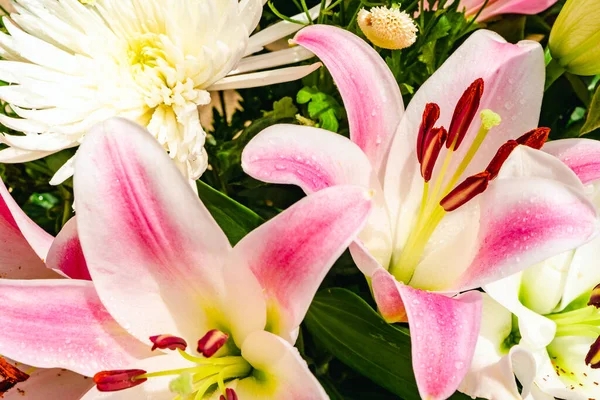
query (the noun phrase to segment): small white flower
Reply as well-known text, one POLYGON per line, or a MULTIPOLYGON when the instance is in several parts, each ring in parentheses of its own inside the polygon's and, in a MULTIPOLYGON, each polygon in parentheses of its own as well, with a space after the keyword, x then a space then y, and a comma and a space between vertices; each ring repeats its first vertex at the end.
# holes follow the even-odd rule
MULTIPOLYGON (((79 146, 90 126, 113 116, 125 117, 146 126, 168 152, 184 175, 192 179, 198 178, 207 167, 207 156, 204 147, 206 135, 200 123, 198 108, 211 104, 210 91, 259 86, 297 79, 314 70, 315 66, 295 67, 263 72, 250 72, 292 63, 310 58, 313 54, 301 48, 292 48, 251 57, 244 57, 261 50, 266 44, 292 33, 302 26, 285 22, 276 24, 250 37, 262 15, 263 0, 96 0, 92 2, 75 0, 16 0, 13 5, 16 12, 3 19, 9 34, 0 33, 0 79, 11 84, 0 88, 0 99, 8 103, 16 116, 0 115, 0 123, 25 135, 3 135, 0 139, 8 148, 0 151, 0 162, 23 162, 38 159, 67 148, 79 146)), ((73 174, 72 161, 59 170, 50 183, 58 184, 73 174)), ((320 12, 317 6, 311 10, 313 18, 320 12)), ((303 13, 294 18, 307 21, 303 13)))

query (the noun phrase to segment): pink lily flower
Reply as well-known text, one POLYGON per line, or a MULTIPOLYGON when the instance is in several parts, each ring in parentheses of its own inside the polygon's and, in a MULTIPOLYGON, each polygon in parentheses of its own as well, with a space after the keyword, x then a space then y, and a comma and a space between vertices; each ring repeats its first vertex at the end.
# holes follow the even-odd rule
MULTIPOLYGON (((487 4, 477 18, 477 22, 481 22, 502 14, 519 14, 532 15, 537 14, 549 8, 557 2, 557 0, 489 0, 487 4)), ((484 5, 486 0, 460 0, 459 9, 464 9, 466 16, 475 16, 484 5)))
POLYGON ((93 282, 70 280, 0 280, 0 354, 35 366, 65 368, 92 377, 97 386, 84 398, 170 398, 192 394, 197 398, 260 398, 315 399, 328 397, 293 345, 301 322, 318 287, 331 265, 364 227, 372 206, 370 190, 355 185, 332 188, 308 197, 252 232, 232 249, 227 238, 158 143, 142 128, 126 120, 112 119, 91 130, 79 151, 74 184, 79 238, 93 282))
POLYGON ((416 93, 405 114, 397 83, 384 62, 374 50, 357 36, 333 27, 316 25, 301 30, 293 41, 315 53, 329 69, 343 97, 350 124, 350 139, 324 130, 294 125, 277 125, 264 130, 247 145, 242 156, 243 169, 256 179, 276 183, 296 184, 309 194, 339 184, 356 184, 375 189, 375 207, 366 228, 349 248, 359 268, 369 278, 380 313, 389 322, 409 321, 411 331, 413 366, 421 397, 428 399, 444 399, 455 391, 468 370, 476 342, 481 314, 481 293, 473 291, 454 297, 445 296, 473 289, 523 269, 543 259, 586 242, 596 231, 596 214, 576 176, 558 159, 530 147, 540 148, 548 135, 548 129, 536 129, 542 100, 544 77, 543 51, 538 43, 525 41, 513 46, 491 31, 476 31, 416 93), (497 112, 484 111, 481 125, 473 121, 477 111, 486 108, 497 112), (441 156, 443 146, 451 149, 441 156))
MULTIPOLYGON (((77 279, 90 279, 86 264, 81 252, 74 219, 68 222, 55 239, 32 221, 20 208, 11 196, 4 183, 0 180, 0 278, 9 279, 58 279, 62 277, 77 279)), ((57 368, 44 369, 36 368, 6 359, 9 365, 4 365, 8 370, 11 365, 27 375, 21 375, 21 379, 26 378, 24 382, 6 382, 5 370, 0 366, 0 393, 17 383, 18 389, 11 388, 2 399, 9 399, 78 398, 92 387, 92 382, 79 374, 57 368), (38 391, 40 387, 44 387, 43 392, 38 391)))

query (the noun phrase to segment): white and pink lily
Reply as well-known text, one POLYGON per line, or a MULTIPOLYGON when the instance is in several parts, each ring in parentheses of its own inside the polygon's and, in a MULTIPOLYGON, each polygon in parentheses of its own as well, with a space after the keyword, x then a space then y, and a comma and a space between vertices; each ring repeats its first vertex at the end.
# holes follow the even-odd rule
MULTIPOLYGON (((81 253, 74 220, 69 221, 55 239, 30 219, 20 208, 11 196, 4 183, 0 179, 0 279, 57 279, 64 276, 76 279, 89 279, 86 265, 81 253)), ((0 365, 0 393, 17 383, 18 389, 13 389, 4 395, 3 399, 11 399, 78 398, 92 387, 92 381, 76 373, 55 368, 45 369, 36 368, 7 360, 11 364, 29 376, 23 383, 16 380, 8 383, 7 377, 9 365, 0 365), (34 388, 44 387, 43 393, 34 388)), ((5 353, 0 352, 0 357, 5 353)))
POLYGON ((365 225, 372 204, 370 190, 357 186, 335 187, 306 198, 244 237, 234 248, 156 140, 145 129, 125 120, 111 119, 93 129, 79 149, 74 184, 79 238, 93 282, 81 280, 0 280, 0 353, 24 363, 46 368, 60 367, 94 378, 97 385, 85 398, 168 398, 192 394, 197 398, 258 398, 315 399, 328 397, 293 346, 302 320, 317 289, 328 270, 365 225))
MULTIPOLYGON (((480 335, 471 371, 459 389, 472 396, 494 399, 513 398, 524 398, 528 400, 551 400, 555 397, 568 400, 582 400, 600 398, 600 339, 600 311, 600 291, 596 288, 600 281, 600 270, 597 263, 600 255, 600 238, 596 238, 583 246, 551 258, 527 270, 486 286, 489 297, 485 303, 482 323, 487 327, 480 335), (519 393, 513 372, 517 376, 523 388, 522 394, 519 393)), ((588 197, 598 210, 600 205, 600 142, 586 139, 567 139, 548 143, 543 150, 557 157, 572 169, 586 187, 588 197)))
POLYGON ((583 187, 575 175, 557 159, 527 146, 541 147, 549 130, 536 128, 542 99, 544 78, 543 50, 538 43, 525 41, 513 46, 492 32, 478 31, 471 36, 415 95, 405 113, 397 83, 379 55, 361 39, 343 30, 326 26, 311 26, 300 31, 293 41, 315 53, 324 62, 337 83, 348 114, 351 140, 327 131, 292 125, 277 125, 264 130, 249 143, 242 156, 243 169, 253 177, 267 182, 297 184, 308 194, 335 185, 352 183, 375 189, 375 208, 364 231, 350 248, 357 265, 370 280, 380 312, 388 322, 410 322, 414 371, 422 398, 443 400, 455 391, 468 370, 479 330, 481 307, 481 293, 474 291, 455 297, 445 297, 495 281, 585 242, 596 232, 596 212, 583 194, 583 187), (477 111, 486 108, 498 112, 482 111, 482 124, 471 123, 477 111), (449 147, 443 163, 435 162, 445 144, 449 147), (501 119, 501 124, 489 131, 501 119))

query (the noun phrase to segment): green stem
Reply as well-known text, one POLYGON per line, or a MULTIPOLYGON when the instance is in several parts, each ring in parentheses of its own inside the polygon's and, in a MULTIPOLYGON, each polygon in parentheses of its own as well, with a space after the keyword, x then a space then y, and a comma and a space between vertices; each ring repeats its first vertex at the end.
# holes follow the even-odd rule
POLYGON ((545 91, 549 89, 549 88, 557 79, 563 75, 567 71, 553 58, 549 63, 546 68, 546 74, 545 91))

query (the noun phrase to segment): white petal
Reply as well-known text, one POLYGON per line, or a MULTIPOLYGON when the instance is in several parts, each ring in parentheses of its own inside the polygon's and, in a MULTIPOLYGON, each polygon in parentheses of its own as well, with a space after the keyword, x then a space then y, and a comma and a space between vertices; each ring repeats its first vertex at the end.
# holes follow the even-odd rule
POLYGON ((280 83, 297 80, 302 78, 318 69, 322 63, 315 63, 311 65, 285 68, 268 71, 252 73, 226 77, 218 81, 208 88, 209 91, 249 88, 261 86, 265 86, 280 83))

